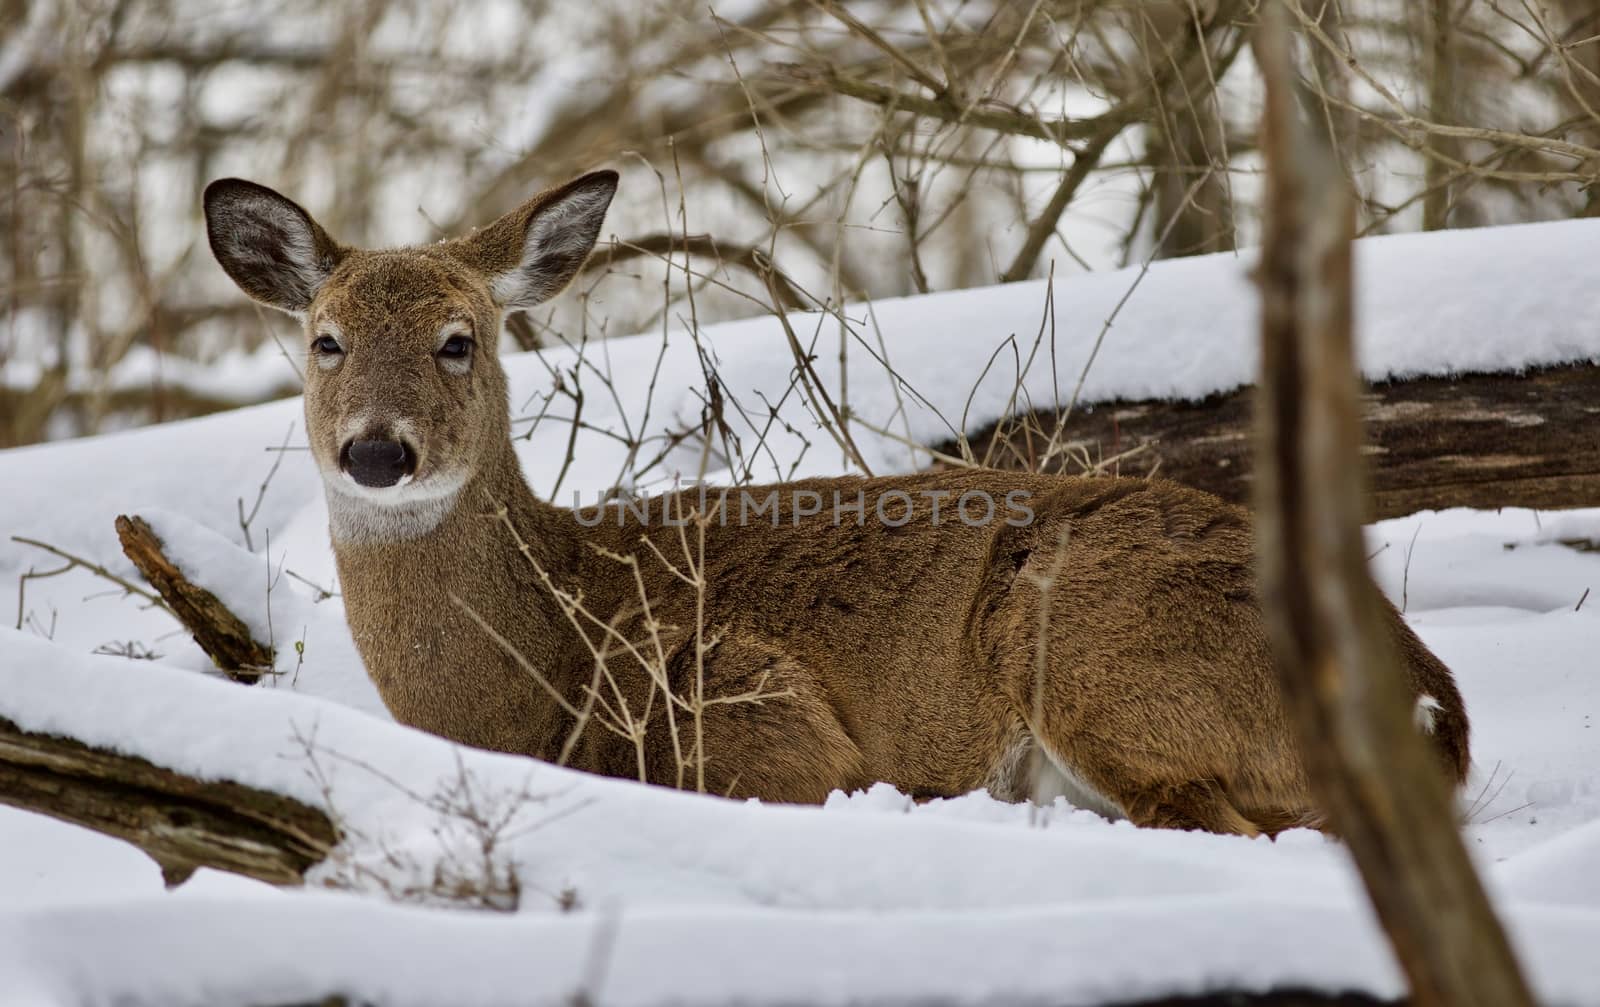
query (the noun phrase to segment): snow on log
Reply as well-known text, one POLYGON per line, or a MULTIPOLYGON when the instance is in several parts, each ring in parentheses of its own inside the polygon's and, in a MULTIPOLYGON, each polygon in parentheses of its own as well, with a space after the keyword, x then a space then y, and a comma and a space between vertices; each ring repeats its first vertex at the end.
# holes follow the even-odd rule
POLYGON ((252 684, 274 667, 273 648, 257 641, 244 621, 208 590, 195 584, 166 553, 162 540, 140 516, 119 515, 115 520, 115 527, 124 552, 193 636, 196 642, 229 677, 244 684, 252 684))
MULTIPOLYGON (((1362 399, 1369 487, 1369 520, 1403 516, 1423 509, 1524 507, 1541 509, 1600 506, 1600 365, 1574 364, 1526 371, 1392 380, 1369 386, 1362 399)), ((1247 387, 1194 402, 1162 400, 1123 401, 1079 408, 1067 418, 1066 444, 1085 449, 1092 464, 1114 458, 1107 471, 1138 476, 1157 473, 1241 504, 1250 502, 1253 467, 1251 432, 1255 388, 1247 387)), ((1044 455, 1056 424, 1055 413, 1047 411, 983 427, 969 438, 974 455, 1002 468, 1032 467, 1044 455)), ((952 443, 936 448, 944 454, 960 454, 952 443)))
POLYGON ((280 885, 301 884, 305 871, 321 861, 339 838, 327 814, 291 798, 228 781, 205 781, 169 770, 146 760, 95 747, 70 738, 26 731, 0 716, 0 803, 61 819, 133 843, 157 862, 169 886, 180 883, 200 867, 209 867, 280 885))

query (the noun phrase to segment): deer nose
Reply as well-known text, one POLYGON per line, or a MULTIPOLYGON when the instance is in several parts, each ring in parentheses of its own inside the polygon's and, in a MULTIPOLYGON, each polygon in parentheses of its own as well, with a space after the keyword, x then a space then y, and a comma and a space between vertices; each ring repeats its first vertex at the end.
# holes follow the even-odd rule
POLYGON ((352 440, 345 445, 341 452, 341 466, 359 485, 375 488, 395 486, 404 476, 414 473, 416 462, 415 453, 403 441, 380 439, 352 440))

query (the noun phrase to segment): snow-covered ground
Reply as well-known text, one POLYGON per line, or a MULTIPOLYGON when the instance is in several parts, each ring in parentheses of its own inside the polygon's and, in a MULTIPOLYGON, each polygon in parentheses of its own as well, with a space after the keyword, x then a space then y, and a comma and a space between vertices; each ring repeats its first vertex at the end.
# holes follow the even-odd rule
MULTIPOLYGON (((913 1001, 1081 1004, 1162 994, 1296 986, 1397 995, 1401 984, 1341 847, 1307 831, 1270 841, 1132 829, 1062 804, 1038 811, 977 795, 916 805, 884 786, 809 809, 738 803, 588 777, 523 759, 464 750, 392 723, 363 674, 335 597, 321 599, 313 584, 336 589, 320 489, 306 453, 291 449, 257 498, 282 445, 304 444, 297 399, 152 429, 0 453, 0 612, 20 612, 23 630, 0 629, 0 715, 31 729, 61 731, 206 777, 225 777, 330 806, 354 837, 306 891, 287 892, 207 871, 168 893, 155 866, 130 847, 50 820, 0 808, 0 1004, 293 1002, 340 991, 381 1003, 558 1003, 583 992, 602 1004, 913 1001), (34 538, 133 577, 111 530, 116 513, 139 513, 279 650, 281 676, 252 689, 221 681, 172 621, 81 570, 21 584, 19 575, 61 562, 9 536, 34 538), (445 870, 471 870, 478 839, 428 798, 464 789, 512 815, 495 864, 523 885, 517 914, 396 903, 383 894, 445 870), (158 655, 148 661, 90 654, 95 648, 158 655)), ((1476 769, 1466 794, 1467 836, 1548 1004, 1600 1004, 1600 669, 1600 600, 1578 603, 1600 580, 1600 554, 1562 543, 1600 539, 1600 511, 1545 513, 1425 512, 1371 529, 1377 575, 1422 636, 1455 670, 1473 718, 1476 769)), ((1138 272, 1094 274, 1055 284, 1052 340, 1041 282, 849 308, 849 399, 866 463, 881 473, 924 463, 901 439, 930 442, 1004 412, 1018 371, 1034 404, 1071 397, 1098 338, 1105 338, 1082 386, 1082 402, 1142 396, 1198 397, 1251 380, 1255 333, 1248 255, 1157 264, 1105 327, 1138 272)), ((1363 368, 1372 378, 1600 359, 1600 288, 1591 275, 1600 222, 1578 222, 1371 240, 1359 246, 1363 368)), ((518 415, 538 415, 558 370, 583 381, 585 424, 559 502, 630 479, 624 447, 601 430, 655 433, 696 423, 704 380, 693 342, 676 330, 597 345, 508 358, 518 415)), ((789 390, 793 360, 774 319, 710 326, 700 335, 726 389, 763 425, 770 399, 795 432, 775 427, 753 471, 757 478, 842 471, 840 453, 789 390)), ((570 403, 558 397, 518 450, 532 486, 548 495, 565 461, 570 403)), ((836 390, 841 319, 803 314, 794 328, 817 343, 819 373, 836 390)), ((649 487, 698 470, 700 450, 684 445, 638 481, 649 487)))

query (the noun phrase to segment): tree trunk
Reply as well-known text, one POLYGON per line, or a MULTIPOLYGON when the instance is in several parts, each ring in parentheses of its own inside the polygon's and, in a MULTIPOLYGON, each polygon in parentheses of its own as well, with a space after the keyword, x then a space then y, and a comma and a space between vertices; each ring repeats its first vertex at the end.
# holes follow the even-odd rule
MULTIPOLYGON (((1155 258, 1173 258, 1236 249, 1236 237, 1226 129, 1217 95, 1209 77, 1218 72, 1214 65, 1199 87, 1175 86, 1155 107, 1147 131, 1146 147, 1153 190, 1151 223, 1153 236, 1167 235, 1155 252, 1155 258)), ((1198 6, 1184 1, 1140 4, 1134 33, 1147 64, 1157 66, 1169 61, 1187 37, 1195 35, 1202 15, 1198 6)))
POLYGON ((1314 794, 1334 830, 1344 838, 1418 1005, 1425 1007, 1532 1007, 1532 997, 1457 830, 1449 789, 1438 761, 1413 723, 1408 693, 1384 626, 1385 611, 1366 567, 1362 534, 1359 384, 1353 361, 1351 271, 1354 201, 1331 158, 1297 116, 1290 41, 1280 7, 1269 6, 1254 46, 1267 88, 1261 137, 1267 172, 1261 272, 1263 357, 1260 393, 1257 539, 1261 593, 1286 712, 1294 726, 1314 794))
MULTIPOLYGON (((1425 14, 1428 29, 1422 34, 1429 46, 1428 59, 1429 72, 1428 85, 1429 116, 1433 122, 1448 125, 1458 125, 1456 82, 1457 59, 1453 15, 1456 0, 1427 0, 1425 14)), ((1423 229, 1429 231, 1447 228, 1451 204, 1450 167, 1436 158, 1429 157, 1425 166, 1423 214, 1423 229)), ((1426 149, 1449 156, 1455 156, 1455 145, 1444 138, 1430 134, 1426 149)))

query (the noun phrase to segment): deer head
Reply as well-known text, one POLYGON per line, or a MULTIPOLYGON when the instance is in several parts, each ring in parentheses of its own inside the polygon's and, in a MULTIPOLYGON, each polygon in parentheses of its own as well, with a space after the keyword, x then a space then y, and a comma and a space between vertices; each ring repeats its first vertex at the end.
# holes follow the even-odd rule
POLYGON ((496 353, 503 311, 534 306, 558 294, 576 274, 594 245, 619 179, 615 171, 597 171, 536 196, 490 225, 462 238, 421 247, 371 251, 341 246, 300 206, 267 187, 239 179, 220 179, 206 187, 204 203, 210 246, 225 271, 252 299, 300 318, 306 342, 306 415, 311 449, 328 489, 330 504, 341 498, 366 510, 438 508, 455 497, 489 455, 507 444, 510 426, 506 379, 496 353))

